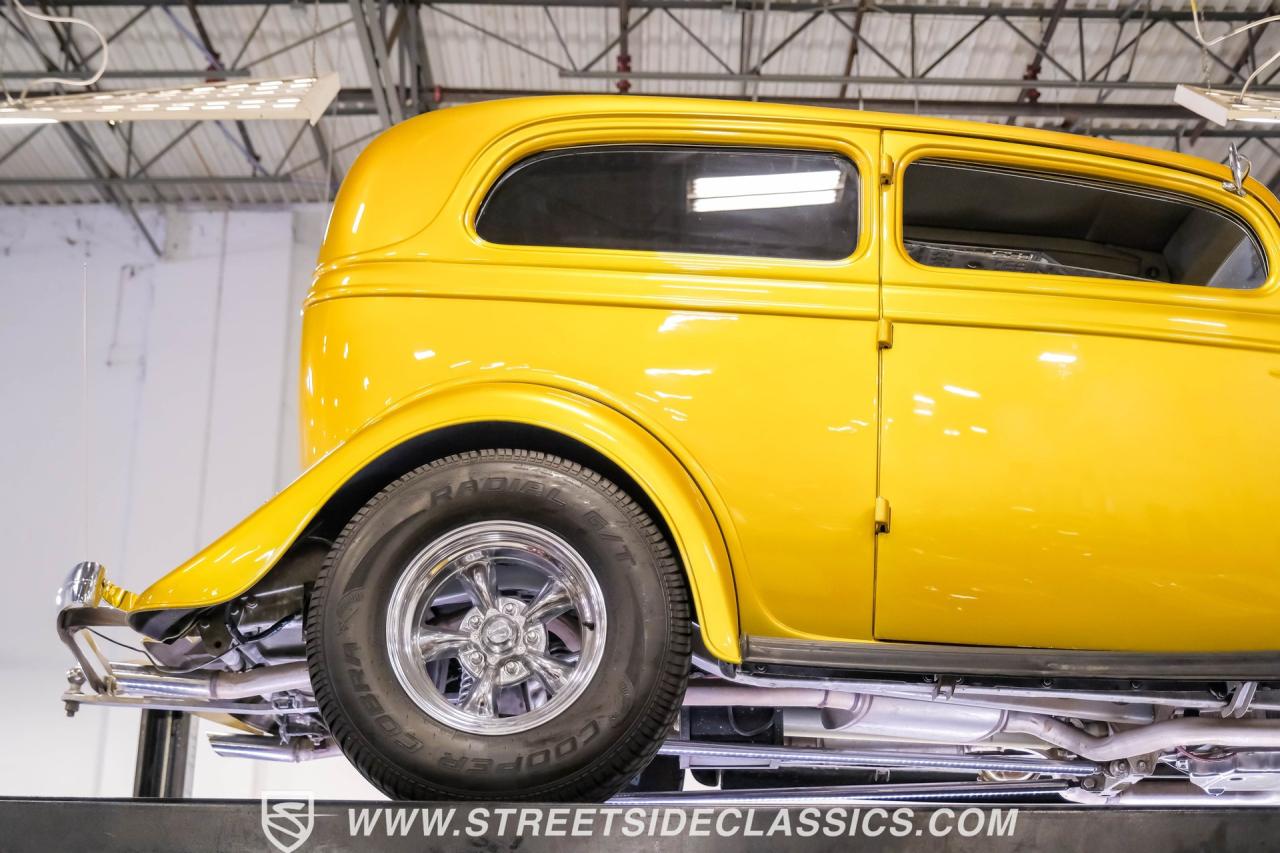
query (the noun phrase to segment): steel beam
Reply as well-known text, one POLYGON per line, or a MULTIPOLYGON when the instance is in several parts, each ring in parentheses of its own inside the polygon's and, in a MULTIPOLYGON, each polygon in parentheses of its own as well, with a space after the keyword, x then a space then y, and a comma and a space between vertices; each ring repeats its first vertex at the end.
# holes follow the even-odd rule
POLYGON ((36 136, 50 126, 46 124, 35 126, 26 132, 23 137, 13 144, 0 155, 0 165, 2 165, 29 143, 36 136))
POLYGON ((310 126, 311 133, 320 161, 325 165, 328 182, 325 197, 326 201, 332 199, 337 192, 342 180, 342 176, 324 134, 318 126, 310 126))
MULTIPOLYGON (((204 53, 211 69, 222 69, 226 67, 207 30, 194 0, 185 0, 185 6, 196 29, 198 39, 183 26, 172 11, 166 7, 163 11, 172 21, 176 27, 204 53)), ((264 173, 260 156, 257 152, 247 126, 244 121, 236 119, 234 123, 240 138, 239 148, 249 163, 251 170, 264 173)), ((216 122, 216 127, 223 128, 222 122, 216 122)))
POLYGON ((388 61, 386 46, 386 37, 376 9, 371 8, 371 0, 348 0, 370 86, 375 98, 376 111, 383 125, 388 127, 404 119, 402 107, 388 61))
POLYGON ((515 41, 456 14, 451 11, 428 4, 422 4, 431 8, 434 12, 476 31, 489 38, 541 62, 562 70, 564 69, 559 63, 515 41))
MULTIPOLYGON (((918 76, 926 77, 956 50, 964 44, 969 38, 986 24, 992 18, 988 16, 980 19, 930 63, 918 76)), ((846 75, 851 74, 851 69, 846 66, 846 75)))
MULTIPOLYGON (((860 27, 846 21, 832 10, 829 15, 849 32, 855 41, 864 46, 893 71, 900 79, 910 76, 889 59, 886 55, 862 35, 860 27)), ((855 13, 855 22, 861 23, 862 18, 860 13, 855 13)))
POLYGON ((582 70, 589 70, 598 62, 606 57, 621 41, 624 36, 628 36, 636 30, 648 17, 655 10, 651 8, 646 10, 634 20, 629 22, 623 32, 616 36, 597 54, 582 66, 582 70))
MULTIPOLYGON (((988 100, 931 100, 811 96, 770 96, 766 100, 779 103, 804 104, 876 111, 947 116, 1005 116, 1013 114, 1028 117, 1057 118, 1095 118, 1115 121, 1162 120, 1190 121, 1193 117, 1183 108, 1175 104, 1077 103, 1022 103, 988 100)), ((464 88, 441 86, 439 90, 439 104, 463 103, 504 98, 559 94, 569 94, 562 90, 544 89, 464 88)), ((342 89, 331 108, 334 115, 372 115, 375 111, 371 92, 360 89, 342 89)), ((643 94, 664 97, 702 97, 697 95, 656 91, 643 94)), ((718 96, 723 100, 751 100, 750 96, 718 96)))
MULTIPOLYGON (((671 20, 687 35, 695 42, 704 53, 708 55, 727 73, 732 74, 734 69, 711 48, 707 42, 699 36, 678 16, 671 9, 662 9, 663 13, 671 20)), ((548 16, 551 13, 547 9, 548 16)), ((566 54, 569 52, 565 47, 566 54)), ((557 28, 557 36, 559 32, 557 28)))
MULTIPOLYGON (((1018 5, 1010 3, 984 3, 971 5, 920 3, 878 3, 867 11, 879 14, 915 14, 925 17, 974 17, 991 16, 1019 19, 1047 19, 1053 15, 1053 3, 1018 5)), ((629 0, 632 9, 705 9, 751 11, 763 9, 772 0, 629 0)), ((617 8, 617 0, 457 0, 438 4, 456 7, 479 6, 507 6, 593 8, 617 8)), ((782 13, 810 13, 814 11, 855 11, 859 4, 854 0, 833 3, 820 0, 780 0, 772 2, 771 11, 782 13)), ((1238 8, 1206 8, 1201 11, 1201 20, 1219 22, 1247 22, 1260 17, 1256 11, 1238 8)), ((1114 20, 1117 12, 1104 6, 1067 7, 1062 13, 1063 19, 1114 20)), ((173 0, 79 0, 75 7, 137 7, 170 5, 173 0)), ((200 6, 229 6, 296 5, 298 0, 201 0, 200 6)), ((1153 9, 1146 16, 1152 20, 1192 22, 1192 13, 1188 7, 1153 9)), ((312 0, 323 3, 347 3, 351 0, 312 0)))
POLYGON ((339 22, 318 30, 289 43, 282 47, 261 55, 256 56, 251 60, 233 63, 247 69, 253 66, 314 41, 336 30, 353 23, 353 19, 345 19, 339 22))
MULTIPOLYGON (((1033 59, 1026 68, 1025 79, 1032 82, 1039 81, 1044 58, 1048 57, 1048 51, 1062 17, 1066 4, 1066 0, 1057 0, 1051 16, 1045 25, 1033 59)), ((1039 91, 1034 87, 1025 87, 1019 93, 1017 101, 1031 100, 1035 101, 1039 99, 1039 91)))
MULTIPOLYGON (((877 86, 923 86, 1025 89, 1029 81, 1024 79, 965 77, 884 76, 811 74, 741 74, 710 72, 650 71, 621 73, 609 71, 576 71, 565 69, 558 75, 564 79, 591 79, 610 80, 624 77, 636 80, 655 80, 679 82, 732 82, 745 81, 763 83, 872 85, 877 86)), ((1092 90, 1165 91, 1171 93, 1177 83, 1173 81, 1143 80, 1139 81, 1073 80, 1035 80, 1035 89, 1092 90)), ((1280 86, 1251 86, 1250 92, 1280 92, 1280 86)))

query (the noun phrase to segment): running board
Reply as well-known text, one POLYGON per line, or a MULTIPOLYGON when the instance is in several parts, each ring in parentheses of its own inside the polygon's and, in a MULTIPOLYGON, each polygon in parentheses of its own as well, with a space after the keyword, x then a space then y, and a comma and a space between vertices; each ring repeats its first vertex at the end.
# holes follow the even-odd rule
POLYGON ((1280 681, 1280 651, 1192 653, 1107 652, 1080 650, 1037 649, 892 642, 830 642, 748 636, 743 641, 744 664, 821 667, 856 671, 911 672, 965 676, 1079 678, 1203 681, 1280 681))

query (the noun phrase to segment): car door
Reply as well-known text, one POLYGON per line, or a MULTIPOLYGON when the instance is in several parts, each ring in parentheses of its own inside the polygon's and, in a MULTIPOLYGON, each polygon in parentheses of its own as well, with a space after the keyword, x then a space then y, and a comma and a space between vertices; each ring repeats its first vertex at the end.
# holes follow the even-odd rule
POLYGON ((892 348, 883 353, 880 492, 892 508, 892 526, 878 541, 874 634, 881 640, 1122 651, 1210 651, 1280 649, 1280 294, 1277 290, 1277 221, 1258 197, 1234 195, 1187 159, 1164 165, 1035 145, 888 132, 883 143, 894 176, 884 189, 883 310, 893 329, 892 348))
MULTIPOLYGON (((782 109, 749 111, 705 105, 677 112, 576 115, 557 122, 528 122, 506 137, 459 184, 475 188, 461 217, 467 223, 510 210, 473 234, 454 228, 446 214, 434 220, 452 260, 436 284, 451 295, 478 293, 468 308, 451 308, 456 327, 399 347, 403 353, 458 351, 457 357, 412 360, 418 386, 441 380, 420 372, 447 366, 451 381, 464 365, 490 365, 492 342, 476 336, 474 328, 501 329, 507 357, 499 375, 508 381, 547 382, 547 376, 602 399, 652 433, 692 475, 716 515, 732 565, 731 587, 741 636, 872 640, 879 298, 879 127, 849 127, 838 114, 806 113, 803 121, 782 109), (509 207, 494 200, 508 190, 520 197, 509 207)), ((427 303, 422 321, 402 320, 405 328, 433 328, 427 303)))

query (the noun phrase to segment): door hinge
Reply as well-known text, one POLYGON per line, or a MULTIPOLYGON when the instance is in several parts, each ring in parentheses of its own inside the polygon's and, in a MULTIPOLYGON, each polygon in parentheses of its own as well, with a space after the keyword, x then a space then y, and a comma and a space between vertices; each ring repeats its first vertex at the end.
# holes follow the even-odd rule
POLYGON ((881 160, 880 179, 880 185, 885 188, 893 184, 894 164, 893 158, 886 154, 882 154, 881 160))
POLYGON ((880 318, 877 325, 877 343, 878 349, 887 349, 892 347, 893 343, 893 326, 892 322, 886 318, 880 318))
POLYGON ((874 530, 875 534, 886 534, 890 531, 891 513, 891 507, 887 499, 882 496, 877 496, 875 501, 874 518, 874 530))

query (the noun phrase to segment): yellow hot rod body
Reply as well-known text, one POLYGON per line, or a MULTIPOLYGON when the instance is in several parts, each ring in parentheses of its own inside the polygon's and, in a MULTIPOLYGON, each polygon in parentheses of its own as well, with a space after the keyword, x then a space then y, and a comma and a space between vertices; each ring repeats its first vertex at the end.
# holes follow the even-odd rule
POLYGON ((1228 169, 1196 158, 1095 139, 1009 127, 803 107, 671 99, 567 97, 504 101, 439 111, 398 125, 372 142, 343 182, 304 311, 300 425, 305 474, 210 546, 136 595, 108 585, 105 597, 136 621, 149 612, 197 609, 238 597, 274 569, 308 528, 440 453, 490 446, 547 448, 603 469, 654 510, 685 569, 705 648, 719 660, 804 659, 804 649, 892 650, 907 644, 1135 653, 1265 652, 1280 648, 1280 334, 1280 223, 1275 198, 1254 179, 1233 191, 1228 169), (618 148, 820 152, 847 165, 841 185, 855 226, 840 257, 804 258, 650 248, 516 244, 490 239, 476 223, 504 176, 547 153, 618 148), (1005 241, 965 262, 930 212, 927 188, 974 173, 1014 211, 1042 209, 1085 189, 1128 194, 1113 219, 1052 245, 1076 260, 1049 270, 1040 250, 1005 241), (1229 221, 1253 255, 1251 279, 1214 287, 1147 248, 1116 253, 1108 233, 1122 233, 1159 203, 1198 211, 1197 228, 1229 221), (1114 272, 1130 256, 1142 258, 1136 274, 1114 272))

